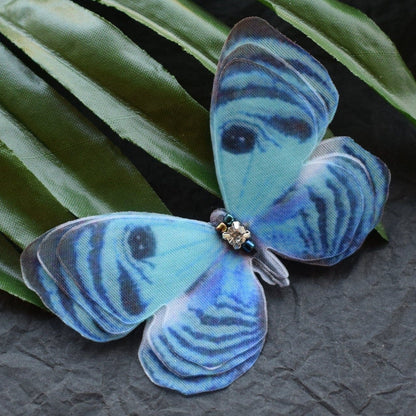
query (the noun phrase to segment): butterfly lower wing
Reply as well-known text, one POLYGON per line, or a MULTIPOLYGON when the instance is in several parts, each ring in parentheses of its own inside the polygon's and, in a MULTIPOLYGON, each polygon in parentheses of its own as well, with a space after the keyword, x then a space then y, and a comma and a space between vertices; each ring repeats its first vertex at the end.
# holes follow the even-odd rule
POLYGON ((208 392, 218 390, 226 387, 250 369, 258 358, 258 354, 253 356, 238 366, 225 373, 219 374, 215 376, 198 376, 186 378, 180 378, 163 365, 148 344, 143 344, 140 349, 140 359, 147 375, 156 385, 178 391, 185 395, 190 395, 208 392))
POLYGON ((310 155, 323 136, 336 108, 338 96, 326 70, 305 51, 260 19, 250 18, 242 21, 233 28, 223 50, 214 82, 211 107, 211 131, 218 179, 226 207, 230 212, 241 220, 248 221, 265 210, 271 203, 273 198, 279 198, 296 179, 304 162, 310 155))
POLYGON ((147 323, 139 353, 139 357, 146 372, 155 384, 177 390, 184 394, 194 394, 224 388, 249 369, 253 365, 261 351, 267 331, 267 317, 264 294, 261 286, 252 273, 249 258, 232 252, 227 252, 198 282, 181 297, 174 300, 156 314, 151 321, 147 323))
POLYGON ((46 305, 69 325, 86 337, 96 340, 96 336, 91 336, 68 318, 68 309, 73 308, 82 311, 84 316, 93 321, 112 339, 128 332, 172 299, 180 295, 196 281, 210 266, 224 249, 213 228, 205 223, 156 214, 138 213, 118 213, 88 218, 68 223, 58 227, 38 239, 23 252, 21 260, 23 274, 26 280, 43 299, 47 299, 46 305), (58 294, 60 298, 48 296, 53 292, 58 294), (60 304, 65 304, 68 308, 63 308, 60 304))
POLYGON ((269 247, 282 256, 299 261, 322 265, 332 265, 347 257, 360 247, 366 237, 380 219, 387 196, 390 177, 389 171, 383 162, 363 149, 351 139, 346 137, 340 137, 326 140, 319 145, 308 162, 304 166, 298 179, 285 196, 277 200, 264 215, 256 219, 251 226, 253 232, 269 247))

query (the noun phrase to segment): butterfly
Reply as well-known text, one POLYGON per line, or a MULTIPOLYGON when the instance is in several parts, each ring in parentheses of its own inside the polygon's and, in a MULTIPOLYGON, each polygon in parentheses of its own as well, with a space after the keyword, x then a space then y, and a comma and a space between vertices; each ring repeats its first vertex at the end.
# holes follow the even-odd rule
POLYGON ((223 47, 214 81, 210 115, 212 142, 217 176, 225 207, 214 211, 208 223, 161 214, 133 212, 115 213, 79 219, 57 226, 34 241, 22 252, 21 265, 25 282, 61 320, 88 339, 103 342, 121 338, 147 319, 139 351, 139 359, 146 374, 155 384, 189 395, 224 388, 251 368, 261 353, 267 333, 267 313, 264 292, 258 278, 272 285, 287 286, 289 282, 287 271, 279 257, 310 264, 330 266, 353 254, 380 219, 388 192, 390 174, 385 164, 346 136, 322 140, 337 107, 338 94, 325 68, 308 53, 260 18, 252 17, 241 21, 232 29, 223 47))

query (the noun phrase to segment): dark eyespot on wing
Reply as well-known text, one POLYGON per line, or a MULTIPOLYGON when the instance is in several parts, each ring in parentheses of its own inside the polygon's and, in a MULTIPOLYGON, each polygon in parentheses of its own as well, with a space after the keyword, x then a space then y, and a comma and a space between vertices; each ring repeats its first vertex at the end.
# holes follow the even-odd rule
POLYGON ((141 260, 155 255, 156 246, 156 242, 154 234, 149 226, 143 227, 136 227, 129 231, 128 242, 132 257, 138 260, 141 260))
POLYGON ((221 144, 223 149, 228 152, 235 154, 249 153, 254 149, 256 142, 256 133, 252 129, 242 126, 232 125, 223 132, 222 136, 222 140, 221 144))

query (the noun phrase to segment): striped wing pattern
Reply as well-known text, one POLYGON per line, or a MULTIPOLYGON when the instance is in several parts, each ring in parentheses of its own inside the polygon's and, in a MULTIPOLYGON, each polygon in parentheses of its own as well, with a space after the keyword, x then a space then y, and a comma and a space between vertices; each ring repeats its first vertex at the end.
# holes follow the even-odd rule
POLYGON ((220 58, 213 88, 211 107, 211 130, 218 181, 227 210, 242 221, 249 222, 268 208, 276 198, 281 197, 293 183, 299 174, 304 161, 308 158, 323 136, 337 106, 338 94, 325 68, 306 52, 262 20, 258 18, 247 18, 236 25, 229 35, 220 58))
MULTIPOLYGON (((242 20, 234 26, 223 48, 218 67, 219 71, 228 63, 230 55, 237 51, 243 59, 252 59, 260 61, 262 65, 268 67, 287 79, 290 84, 290 79, 302 79, 323 102, 327 111, 329 121, 333 118, 338 102, 338 94, 324 66, 307 52, 261 18, 255 17, 249 17, 242 20)), ((301 88, 301 82, 296 81, 297 86, 301 88)))
POLYGON ((98 341, 106 341, 125 335, 171 300, 179 296, 204 273, 221 253, 223 248, 213 228, 205 223, 163 215, 142 213, 119 213, 88 218, 67 223, 53 229, 33 242, 22 254, 21 261, 23 276, 28 286, 37 292, 47 306, 69 325, 86 337, 98 341), (195 256, 189 258, 190 247, 195 256))
POLYGON ((266 305, 263 290, 251 269, 249 258, 228 250, 222 257, 197 283, 181 297, 174 300, 161 310, 147 323, 139 353, 139 357, 146 372, 153 382, 164 387, 173 388, 184 394, 192 394, 220 389, 225 387, 249 369, 255 362, 262 349, 267 329, 266 305))
POLYGON ((103 309, 96 303, 91 302, 83 294, 83 281, 76 285, 69 273, 57 255, 53 256, 49 253, 55 253, 62 237, 72 228, 76 226, 78 227, 90 221, 89 219, 83 219, 64 224, 53 229, 43 238, 36 240, 37 244, 36 253, 37 259, 43 270, 42 272, 47 274, 56 286, 60 288, 64 295, 72 299, 96 322, 100 322, 101 327, 107 332, 113 334, 122 334, 131 331, 136 325, 128 325, 115 318, 114 316, 103 309))
POLYGON ((42 266, 37 257, 37 252, 39 244, 41 240, 39 238, 29 245, 22 254, 21 261, 24 280, 27 286, 38 294, 44 304, 66 324, 77 331, 84 337, 97 342, 104 342, 120 338, 126 334, 111 334, 103 329, 98 324, 86 310, 80 306, 78 302, 68 296, 51 278, 42 266))
POLYGON ((299 261, 326 266, 334 264, 354 253, 361 245, 368 234, 379 221, 387 198, 390 175, 386 165, 379 159, 363 149, 348 137, 338 137, 323 141, 317 148, 312 156, 304 166, 298 179, 283 198, 278 199, 266 213, 252 223, 252 230, 265 244, 284 257, 299 261))

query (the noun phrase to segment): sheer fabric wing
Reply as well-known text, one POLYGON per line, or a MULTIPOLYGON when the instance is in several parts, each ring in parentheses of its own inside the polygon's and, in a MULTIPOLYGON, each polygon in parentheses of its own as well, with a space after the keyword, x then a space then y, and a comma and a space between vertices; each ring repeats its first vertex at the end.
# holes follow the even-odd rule
POLYGON ((298 179, 288 193, 274 203, 266 214, 256 219, 252 225, 253 232, 260 237, 264 244, 283 256, 294 260, 321 265, 333 265, 357 250, 369 232, 373 229, 380 219, 387 196, 390 177, 389 171, 383 162, 363 149, 351 139, 346 137, 339 137, 323 141, 317 148, 310 159, 304 166, 298 179))
POLYGON ((44 238, 37 240, 39 241, 36 253, 37 258, 44 271, 49 276, 65 295, 72 299, 93 318, 96 322, 100 322, 101 327, 107 332, 113 334, 124 334, 132 330, 137 325, 127 325, 119 320, 95 303, 89 301, 82 293, 82 281, 80 285, 75 284, 63 265, 59 260, 58 256, 53 256, 49 254, 55 252, 63 236, 72 228, 77 227, 90 221, 90 219, 82 219, 61 225, 48 232, 44 238))
POLYGON ((39 244, 41 240, 39 238, 29 245, 24 251, 21 258, 24 281, 28 287, 37 293, 47 307, 54 313, 66 324, 77 331, 83 336, 97 342, 104 342, 120 338, 126 334, 111 334, 102 329, 96 321, 76 302, 72 299, 52 280, 39 261, 37 257, 37 252, 39 244))
POLYGON ((262 287, 252 273, 249 258, 228 251, 198 282, 181 297, 174 300, 161 310, 147 323, 139 353, 139 357, 145 371, 153 382, 162 386, 177 390, 184 394, 193 394, 220 389, 225 387, 248 370, 255 362, 262 349, 267 329, 266 305, 262 287))
POLYGON ((226 207, 233 215, 246 222, 263 212, 272 204, 273 200, 282 196, 297 178, 304 162, 310 155, 323 136, 337 106, 338 94, 325 68, 305 51, 262 20, 257 18, 248 18, 237 24, 231 32, 223 49, 214 83, 211 107, 211 132, 218 179, 226 207))
POLYGON ((23 253, 21 259, 23 275, 28 285, 38 293, 46 305, 66 323, 86 337, 97 341, 104 341, 117 338, 127 333, 169 301, 185 292, 211 265, 222 252, 223 247, 213 228, 205 223, 157 214, 137 213, 119 213, 87 218, 61 225, 35 240, 23 253), (99 328, 97 334, 91 330, 91 326, 99 328))

